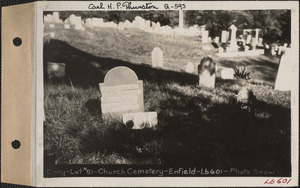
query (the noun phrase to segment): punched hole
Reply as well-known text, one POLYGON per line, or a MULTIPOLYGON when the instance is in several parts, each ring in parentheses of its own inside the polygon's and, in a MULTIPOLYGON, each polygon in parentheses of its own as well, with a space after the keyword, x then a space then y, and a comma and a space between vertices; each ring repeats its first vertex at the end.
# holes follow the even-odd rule
POLYGON ((19 46, 22 44, 22 39, 18 37, 17 37, 13 39, 13 44, 18 47, 19 46))
POLYGON ((20 141, 19 140, 15 140, 11 143, 13 148, 15 149, 19 149, 21 145, 20 141))

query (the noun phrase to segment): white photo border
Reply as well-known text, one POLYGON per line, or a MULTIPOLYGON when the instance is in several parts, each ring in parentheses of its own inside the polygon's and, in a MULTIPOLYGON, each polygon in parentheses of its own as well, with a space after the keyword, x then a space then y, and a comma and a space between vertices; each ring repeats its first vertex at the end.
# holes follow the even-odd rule
MULTIPOLYGON (((44 30, 43 25, 43 11, 94 11, 87 8, 90 3, 98 4, 102 2, 96 1, 51 1, 45 1, 43 2, 36 2, 36 18, 35 25, 36 31, 35 35, 36 39, 35 54, 35 95, 35 128, 33 133, 35 142, 33 145, 35 149, 35 154, 33 160, 34 167, 33 174, 33 182, 35 182, 35 186, 42 187, 85 187, 89 186, 100 187, 174 187, 225 187, 232 186, 245 187, 284 186, 281 184, 263 184, 268 179, 273 177, 182 177, 131 177, 125 178, 109 177, 84 177, 76 178, 72 177, 64 178, 43 178, 44 168, 43 163, 43 111, 44 107, 43 88, 43 34, 44 30)), ((205 1, 174 1, 173 3, 183 3, 187 6, 185 10, 244 10, 287 9, 291 10, 291 48, 294 49, 296 54, 295 59, 297 66, 297 78, 295 78, 295 88, 291 92, 291 146, 292 180, 287 186, 294 186, 298 185, 299 155, 298 149, 299 137, 299 119, 298 115, 299 93, 299 40, 299 2, 297 1, 205 1)), ((152 4, 158 6, 160 10, 164 10, 164 3, 171 4, 172 1, 162 2, 164 1, 151 1, 152 4)), ((133 6, 146 3, 146 1, 132 1, 133 6)), ((116 1, 103 1, 104 6, 110 3, 116 3, 116 1)), ((280 179, 277 176, 272 179, 280 179)))

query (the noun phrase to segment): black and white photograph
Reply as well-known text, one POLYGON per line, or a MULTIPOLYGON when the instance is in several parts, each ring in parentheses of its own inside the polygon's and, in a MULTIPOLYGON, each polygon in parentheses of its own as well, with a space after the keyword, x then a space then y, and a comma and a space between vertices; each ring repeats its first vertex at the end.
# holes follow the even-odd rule
MULTIPOLYGON (((90 177, 274 177, 287 177, 281 179, 283 186, 290 184, 292 173, 292 90, 298 92, 298 57, 295 57, 292 34, 292 9, 241 8, 223 9, 186 8, 189 3, 181 2, 164 2, 164 9, 158 9, 154 3, 145 3, 117 2, 104 4, 97 2, 85 3, 89 10, 43 10, 43 45, 42 54, 43 76, 43 178, 90 177)), ((265 178, 261 186, 272 184, 272 178, 265 178)))

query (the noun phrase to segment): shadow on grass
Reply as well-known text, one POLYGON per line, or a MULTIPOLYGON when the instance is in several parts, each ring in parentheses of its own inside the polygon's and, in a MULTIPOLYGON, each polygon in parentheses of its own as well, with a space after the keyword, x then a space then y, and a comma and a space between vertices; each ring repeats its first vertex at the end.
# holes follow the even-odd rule
POLYGON ((165 82, 170 83, 170 82, 177 83, 181 85, 196 85, 198 81, 197 76, 195 75, 185 73, 166 70, 158 69, 153 68, 148 65, 143 64, 139 65, 124 61, 115 59, 106 58, 98 57, 91 55, 71 46, 65 42, 57 40, 52 40, 44 45, 44 76, 45 82, 49 82, 48 81, 46 73, 47 62, 66 63, 66 80, 71 79, 74 86, 87 87, 91 86, 94 87, 99 87, 98 84, 103 82, 106 73, 111 69, 117 66, 126 66, 134 70, 140 80, 149 81, 147 82, 160 84, 165 82))
POLYGON ((229 59, 222 59, 218 61, 222 61, 221 65, 225 67, 229 67, 234 68, 237 66, 245 66, 251 73, 250 77, 256 79, 258 76, 259 80, 263 80, 270 83, 275 83, 277 73, 279 65, 279 63, 274 63, 280 61, 277 59, 273 58, 273 60, 268 59, 261 56, 257 57, 259 58, 246 58, 240 57, 229 59), (236 61, 237 62, 238 60, 239 64, 237 65, 236 61), (253 69, 253 70, 250 69, 254 68, 253 69))
POLYGON ((162 100, 160 105, 164 106, 164 110, 159 114, 159 123, 160 127, 156 130, 130 130, 119 124, 116 129, 113 124, 102 137, 97 131, 93 130, 88 134, 88 138, 81 139, 85 152, 92 152, 98 150, 108 152, 116 152, 128 158, 133 160, 135 164, 154 164, 192 166, 211 168, 221 168, 225 169, 234 168, 241 168, 270 170, 275 169, 279 174, 290 174, 290 120, 290 109, 275 105, 271 105, 262 101, 257 101, 254 108, 257 114, 252 117, 248 113, 241 110, 240 106, 233 102, 226 103, 212 104, 212 100, 208 96, 200 95, 196 97, 186 96, 181 93, 171 89, 167 91, 170 96, 176 96, 181 100, 170 99, 162 100), (269 113, 259 117, 258 114, 266 111, 269 113))

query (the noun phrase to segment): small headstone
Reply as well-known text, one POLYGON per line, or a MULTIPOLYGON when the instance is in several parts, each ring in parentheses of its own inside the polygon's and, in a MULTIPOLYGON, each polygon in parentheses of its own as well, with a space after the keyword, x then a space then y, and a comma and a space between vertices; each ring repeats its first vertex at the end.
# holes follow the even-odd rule
POLYGON ((221 43, 227 43, 227 31, 223 30, 222 32, 221 39, 221 43))
POLYGON ((252 39, 252 35, 248 34, 246 40, 246 44, 250 44, 252 39))
POLYGON ((125 26, 123 22, 119 22, 118 26, 118 30, 124 30, 125 28, 125 26))
POLYGON ((123 122, 128 128, 133 129, 138 129, 151 128, 155 127, 158 123, 157 112, 138 112, 136 113, 129 113, 123 114, 123 122))
POLYGON ((199 84, 199 86, 209 87, 210 88, 214 88, 215 86, 216 65, 210 57, 206 57, 204 58, 203 58, 198 66, 199 84))
POLYGON ((234 69, 230 68, 225 69, 221 70, 221 78, 224 79, 234 79, 234 75, 235 73, 234 69))
POLYGON ((124 23, 125 30, 126 29, 132 28, 132 23, 130 21, 126 20, 124 23))
POLYGON ((218 44, 220 39, 219 37, 215 37, 214 42, 218 44))
POLYGON ((276 55, 275 47, 273 45, 271 48, 271 55, 274 56, 276 55))
POLYGON ((265 48, 268 49, 270 49, 270 46, 267 44, 265 44, 265 48))
POLYGON ((277 55, 281 56, 283 51, 283 46, 279 46, 277 53, 277 55))
POLYGON ((81 23, 76 23, 75 25, 75 29, 78 30, 84 30, 84 29, 81 23))
POLYGON ((246 52, 249 51, 249 46, 247 44, 244 49, 245 49, 246 52))
POLYGON ((257 43, 255 38, 252 38, 251 42, 252 50, 255 50, 256 48, 256 43, 257 43))
POLYGON ((191 62, 189 62, 186 66, 186 72, 189 73, 193 73, 194 71, 194 64, 191 62))
POLYGON ((155 47, 151 53, 152 57, 152 67, 163 67, 163 54, 162 50, 158 47, 155 47))
POLYGON ((123 66, 119 66, 112 69, 107 73, 104 79, 104 83, 99 83, 101 95, 101 106, 102 114, 108 114, 111 116, 117 116, 125 114, 125 113, 142 112, 144 111, 143 86, 143 81, 138 80, 137 76, 134 71, 128 68, 123 66))
POLYGON ((284 91, 292 90, 293 88, 297 88, 296 80, 296 76, 295 76, 298 69, 297 68, 297 62, 295 59, 296 55, 295 51, 291 51, 293 50, 289 48, 287 48, 285 53, 281 56, 279 67, 275 83, 275 90, 279 90, 284 91))
POLYGON ((51 28, 55 28, 55 24, 49 24, 50 29, 51 28))
POLYGON ((207 45, 203 45, 202 48, 202 49, 206 51, 210 51, 211 50, 211 46, 207 45))
POLYGON ((44 22, 49 22, 47 23, 51 22, 49 23, 54 22, 54 20, 53 15, 49 14, 48 14, 44 16, 44 22))
POLYGON ((68 24, 64 24, 64 28, 66 29, 70 29, 70 25, 68 24))
POLYGON ((147 30, 151 28, 151 21, 150 20, 146 20, 145 23, 145 30, 147 30))
POLYGON ((59 17, 59 12, 53 12, 53 21, 57 23, 60 23, 61 21, 59 17))
POLYGON ((50 32, 51 39, 52 38, 56 37, 55 36, 55 33, 54 32, 50 32))
POLYGON ((89 27, 93 28, 92 18, 91 20, 91 18, 87 18, 85 21, 86 26, 89 27))
POLYGON ((276 52, 280 49, 279 48, 278 44, 275 44, 274 49, 276 52))
POLYGON ((262 47, 263 47, 263 42, 262 44, 263 40, 262 38, 258 38, 258 41, 257 46, 262 47))
POLYGON ((48 62, 47 65, 47 71, 48 77, 50 80, 55 79, 63 79, 65 76, 65 63, 58 63, 52 62, 48 62))
POLYGON ((202 44, 204 44, 208 43, 208 33, 209 35, 208 31, 203 31, 202 34, 202 44))

